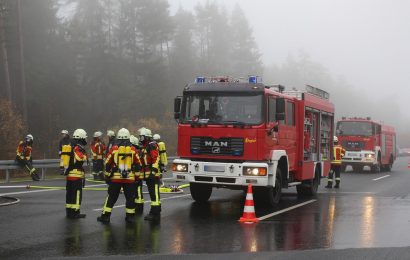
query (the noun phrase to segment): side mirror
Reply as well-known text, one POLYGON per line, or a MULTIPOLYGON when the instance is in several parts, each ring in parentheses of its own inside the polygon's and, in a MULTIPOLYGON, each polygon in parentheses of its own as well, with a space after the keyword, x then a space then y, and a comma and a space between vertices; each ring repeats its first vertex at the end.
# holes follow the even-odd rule
POLYGON ((276 121, 286 120, 285 119, 285 99, 283 98, 277 98, 276 101, 276 113, 275 117, 276 121))
POLYGON ((180 97, 176 97, 174 100, 174 117, 175 119, 179 119, 180 118, 181 108, 182 98, 180 97))

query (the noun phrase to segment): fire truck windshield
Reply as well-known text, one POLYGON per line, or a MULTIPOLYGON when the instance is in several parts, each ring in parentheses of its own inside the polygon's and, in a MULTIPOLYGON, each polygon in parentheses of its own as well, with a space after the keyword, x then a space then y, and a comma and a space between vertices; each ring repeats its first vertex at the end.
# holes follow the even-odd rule
POLYGON ((337 126, 337 130, 336 130, 338 135, 342 135, 347 136, 347 135, 358 136, 369 136, 373 134, 373 130, 372 123, 368 122, 348 121, 344 121, 342 122, 338 122, 337 126))
POLYGON ((262 111, 263 95, 249 95, 229 93, 191 93, 184 95, 182 106, 182 112, 181 123, 195 123, 195 122, 208 124, 241 124, 254 125, 261 124, 263 121, 262 111))

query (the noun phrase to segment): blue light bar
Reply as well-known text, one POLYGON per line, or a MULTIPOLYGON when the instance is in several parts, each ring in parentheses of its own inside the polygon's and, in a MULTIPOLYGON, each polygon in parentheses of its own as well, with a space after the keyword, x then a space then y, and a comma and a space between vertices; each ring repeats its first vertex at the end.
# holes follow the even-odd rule
POLYGON ((253 83, 254 84, 258 83, 257 80, 258 82, 257 77, 258 76, 249 76, 249 83, 253 83))
POLYGON ((196 79, 196 83, 205 83, 205 77, 197 77, 196 79))

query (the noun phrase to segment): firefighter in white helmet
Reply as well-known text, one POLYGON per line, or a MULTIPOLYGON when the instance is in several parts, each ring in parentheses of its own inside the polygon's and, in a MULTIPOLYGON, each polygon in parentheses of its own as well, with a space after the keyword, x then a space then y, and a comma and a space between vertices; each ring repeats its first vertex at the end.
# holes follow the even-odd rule
POLYGON ((33 181, 38 181, 41 179, 40 178, 36 172, 36 169, 33 167, 32 162, 32 148, 34 137, 30 134, 29 134, 25 137, 25 141, 20 141, 18 146, 16 150, 16 156, 15 160, 19 165, 27 170, 31 177, 33 181))
MULTIPOLYGON (((87 144, 87 134, 85 130, 81 129, 76 129, 73 134, 73 136, 70 147, 70 151, 64 151, 70 155, 67 157, 61 159, 64 163, 66 179, 66 210, 67 218, 74 219, 83 218, 87 215, 80 213, 80 207, 82 199, 82 194, 83 182, 85 177, 83 165, 88 160, 85 148, 87 144)), ((60 157, 67 156, 66 154, 65 154, 60 157)))
POLYGON ((92 155, 92 160, 93 164, 92 169, 93 178, 95 179, 104 180, 104 175, 103 171, 104 167, 104 159, 105 145, 103 141, 102 140, 102 132, 100 131, 96 131, 93 136, 93 140, 90 146, 92 155))
POLYGON ((337 136, 333 136, 333 151, 332 156, 331 169, 328 176, 328 183, 326 187, 327 188, 332 188, 333 179, 333 175, 335 175, 335 184, 334 188, 339 188, 340 186, 340 174, 342 162, 342 158, 343 158, 345 154, 345 150, 342 146, 338 144, 338 140, 337 136))
POLYGON ((115 143, 115 132, 112 130, 107 130, 108 142, 106 148, 105 154, 107 155, 111 149, 112 147, 115 143))
POLYGON ((159 162, 159 166, 161 173, 166 172, 166 167, 168 163, 165 143, 161 140, 161 136, 158 134, 154 134, 153 136, 153 140, 158 144, 159 154, 160 159, 159 162))
POLYGON ((156 142, 152 140, 152 131, 144 127, 139 129, 140 143, 140 150, 141 172, 140 177, 137 183, 136 205, 137 213, 142 213, 143 209, 144 201, 142 193, 142 181, 145 180, 147 185, 151 201, 151 208, 149 214, 144 217, 145 220, 152 221, 159 221, 160 219, 161 208, 160 193, 159 189, 160 185, 161 172, 159 168, 159 151, 158 146, 156 142))
POLYGON ((126 214, 125 221, 129 223, 135 222, 135 197, 136 189, 135 182, 136 172, 140 172, 140 164, 136 150, 132 145, 130 141, 130 134, 128 130, 122 127, 117 134, 117 142, 111 149, 106 159, 106 169, 105 176, 108 181, 109 186, 108 191, 108 196, 105 202, 101 216, 96 219, 105 224, 109 224, 112 209, 116 202, 120 193, 121 189, 123 189, 126 200, 125 210, 126 214))

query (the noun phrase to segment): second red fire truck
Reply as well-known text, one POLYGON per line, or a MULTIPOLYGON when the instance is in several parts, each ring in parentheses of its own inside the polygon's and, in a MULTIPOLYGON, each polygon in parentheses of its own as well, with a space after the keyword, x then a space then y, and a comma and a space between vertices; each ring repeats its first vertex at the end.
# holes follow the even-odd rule
POLYGON ((350 118, 343 117, 337 124, 336 131, 340 145, 347 151, 342 161, 342 170, 345 170, 348 165, 352 166, 354 172, 361 172, 365 166, 368 166, 372 172, 379 172, 383 170, 390 171, 396 158, 396 135, 395 130, 393 127, 374 121, 369 117, 365 118, 360 118, 356 117, 350 118))
POLYGON ((255 200, 263 199, 272 205, 279 202, 282 189, 295 186, 299 195, 315 195, 322 177, 327 177, 330 167, 334 120, 334 105, 330 102, 328 93, 308 85, 306 91, 285 91, 282 85, 267 86, 258 82, 258 77, 250 77, 248 82, 241 82, 227 78, 209 78, 199 77, 194 84, 185 86, 182 97, 175 98, 175 117, 178 121, 178 159, 174 160, 172 168, 174 178, 190 182, 191 195, 195 201, 204 202, 210 198, 213 188, 244 189, 250 182, 254 187, 255 200))

